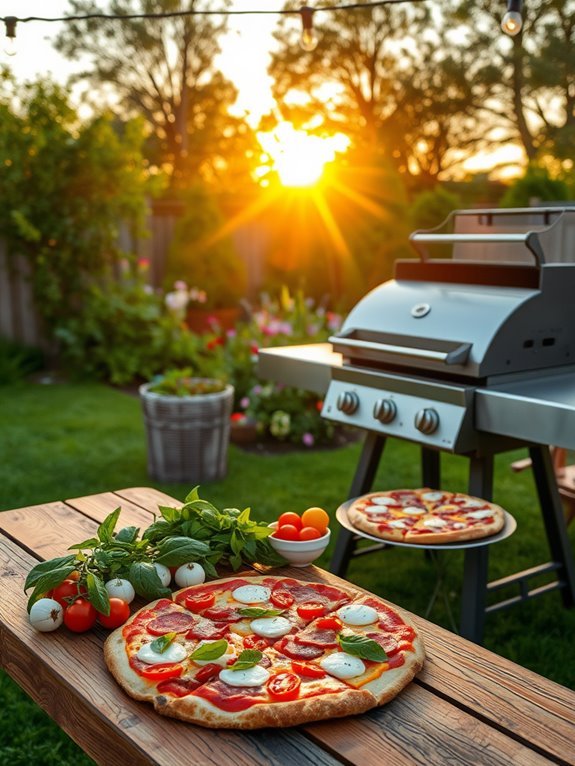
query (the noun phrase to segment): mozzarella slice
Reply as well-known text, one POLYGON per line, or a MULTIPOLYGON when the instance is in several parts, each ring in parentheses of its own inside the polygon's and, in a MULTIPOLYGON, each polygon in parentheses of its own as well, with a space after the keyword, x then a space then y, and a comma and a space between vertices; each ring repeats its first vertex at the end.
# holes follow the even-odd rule
POLYGON ((147 643, 142 646, 137 653, 136 657, 147 664, 153 665, 160 664, 180 662, 185 659, 188 653, 186 649, 179 643, 173 643, 168 646, 164 652, 156 652, 151 647, 151 643, 147 643))
POLYGON ((426 501, 431 502, 435 502, 440 501, 444 497, 444 493, 440 491, 433 491, 425 493, 420 497, 426 501))
POLYGON ((401 519, 394 519, 388 522, 388 526, 392 528, 403 529, 407 528, 409 526, 407 522, 401 519))
POLYGON ((280 616, 275 616, 277 617, 260 618, 253 620, 250 624, 251 630, 257 635, 268 638, 275 638, 283 636, 290 632, 293 626, 289 620, 280 616))
POLYGON ((418 507, 416 506, 408 506, 404 508, 403 507, 402 511, 404 514, 413 515, 413 516, 418 515, 422 515, 426 513, 426 510, 418 507))
POLYGON ((270 673, 263 667, 257 665, 253 667, 243 670, 234 671, 227 669, 220 671, 219 675, 219 679, 223 682, 231 686, 244 687, 256 687, 262 685, 269 679, 270 673))
POLYGON ((482 508, 485 506, 485 502, 484 502, 477 500, 472 500, 466 499, 463 505, 464 509, 471 508, 482 508))
MULTIPOLYGON (((196 665, 200 666, 204 666, 208 664, 216 664, 225 667, 229 660, 235 660, 237 656, 234 646, 228 643, 228 646, 226 650, 219 658, 210 660, 193 660, 196 665)), ((205 639, 200 641, 198 645, 194 648, 197 649, 204 645, 214 644, 216 640, 205 639)))
POLYGON ((465 528, 466 524, 461 522, 456 522, 453 524, 453 528, 456 529, 461 529, 465 528))
POLYGON ((232 596, 235 600, 245 604, 250 604, 263 603, 269 601, 271 594, 271 590, 267 587, 256 585, 244 585, 246 586, 241 586, 232 591, 232 596))
POLYGON ((376 622, 378 618, 378 612, 374 608, 364 604, 350 604, 340 608, 337 612, 337 616, 347 625, 360 626, 367 625, 376 622))
POLYGON ((423 525, 428 528, 437 529, 441 529, 447 525, 447 521, 441 518, 431 517, 433 518, 423 519, 423 525))
POLYGON ((367 668, 361 659, 345 652, 334 652, 321 660, 319 664, 324 671, 333 676, 340 679, 348 679, 362 675, 367 668))
POLYGON ((371 503, 375 505, 386 506, 395 506, 400 505, 398 501, 390 497, 386 496, 377 496, 370 499, 371 503))
POLYGON ((480 510, 471 512, 466 515, 469 517, 478 520, 487 518, 493 516, 493 511, 485 509, 487 510, 480 510))

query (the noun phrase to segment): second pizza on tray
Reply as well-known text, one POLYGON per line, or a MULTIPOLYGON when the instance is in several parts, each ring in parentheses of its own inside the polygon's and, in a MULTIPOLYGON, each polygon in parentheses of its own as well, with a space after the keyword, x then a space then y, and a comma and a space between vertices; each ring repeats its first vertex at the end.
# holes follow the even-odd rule
POLYGON ((419 544, 437 544, 477 539, 490 536, 502 530, 505 523, 505 514, 501 507, 485 500, 464 494, 423 488, 419 489, 402 489, 369 493, 354 500, 348 508, 347 515, 350 522, 355 528, 385 540, 419 544))

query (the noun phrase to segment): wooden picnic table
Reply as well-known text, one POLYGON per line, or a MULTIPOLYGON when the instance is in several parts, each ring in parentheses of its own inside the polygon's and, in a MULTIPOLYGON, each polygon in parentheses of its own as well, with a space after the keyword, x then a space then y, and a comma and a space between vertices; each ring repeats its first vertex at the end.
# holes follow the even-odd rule
MULTIPOLYGON (((158 716, 150 705, 134 701, 123 692, 106 669, 101 648, 107 631, 100 628, 77 636, 64 629, 41 635, 29 626, 23 583, 27 572, 37 561, 65 554, 68 545, 91 536, 105 516, 120 505, 124 525, 147 526, 158 503, 182 505, 159 491, 147 488, 132 488, 8 511, 0 513, 0 578, 3 586, 0 602, 0 665, 95 761, 106 766, 147 764, 175 766, 182 764, 256 766, 280 765, 349 766, 434 764, 526 765, 575 764, 575 693, 418 617, 410 615, 423 635, 428 655, 423 672, 389 704, 359 716, 316 723, 289 729, 268 729, 252 731, 211 730, 158 716)), ((281 570, 279 574, 342 585, 346 583, 317 567, 281 570)))

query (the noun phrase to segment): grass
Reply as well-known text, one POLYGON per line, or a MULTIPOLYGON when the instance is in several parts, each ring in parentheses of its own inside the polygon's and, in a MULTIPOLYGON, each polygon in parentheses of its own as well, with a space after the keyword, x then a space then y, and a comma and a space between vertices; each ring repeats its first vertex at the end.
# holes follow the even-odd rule
MULTIPOLYGON (((179 484, 158 484, 147 478, 144 432, 138 399, 99 384, 20 385, 0 387, 0 510, 131 486, 154 486, 182 500, 191 487, 179 484)), ((274 520, 280 512, 320 505, 333 514, 346 495, 361 451, 359 443, 336 450, 261 456, 231 447, 227 479, 201 487, 202 495, 217 505, 252 507, 255 519, 274 520)), ((554 593, 487 618, 485 647, 566 686, 575 689, 575 666, 571 640, 575 632, 575 610, 564 610, 558 593, 554 593)), ((0 766, 82 766, 91 762, 7 676, 0 675, 0 766)), ((491 580, 549 560, 547 543, 530 473, 512 474, 509 463, 526 454, 522 451, 497 456, 495 478, 495 499, 518 519, 517 533, 492 548, 490 558, 491 580)), ((419 614, 424 613, 433 589, 436 573, 433 565, 421 552, 396 548, 352 561, 347 578, 419 614)), ((374 486, 379 489, 420 486, 418 447, 393 440, 386 448, 374 486)), ((463 555, 455 551, 444 556, 445 590, 454 614, 458 615, 463 555)), ((446 454, 441 458, 444 488, 466 490, 467 460, 446 454)), ((440 598, 433 608, 430 619, 449 628, 446 607, 440 598)), ((318 563, 327 568, 334 541, 318 563)), ((572 544, 575 540, 575 524, 569 532, 572 544)))

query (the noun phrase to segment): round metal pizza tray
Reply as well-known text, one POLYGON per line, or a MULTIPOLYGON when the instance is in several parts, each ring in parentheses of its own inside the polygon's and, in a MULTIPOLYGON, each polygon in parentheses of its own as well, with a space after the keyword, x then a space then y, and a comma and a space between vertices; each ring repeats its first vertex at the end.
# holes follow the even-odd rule
POLYGON ((349 531, 366 539, 392 546, 408 548, 442 550, 440 549, 451 550, 464 549, 474 547, 478 547, 502 541, 514 533, 517 527, 517 523, 514 517, 506 511, 504 511, 505 519, 503 529, 497 533, 487 537, 465 541, 437 544, 409 543, 398 541, 385 540, 358 529, 353 526, 348 517, 347 510, 356 498, 352 498, 341 505, 340 505, 336 512, 336 517, 339 523, 349 531))

